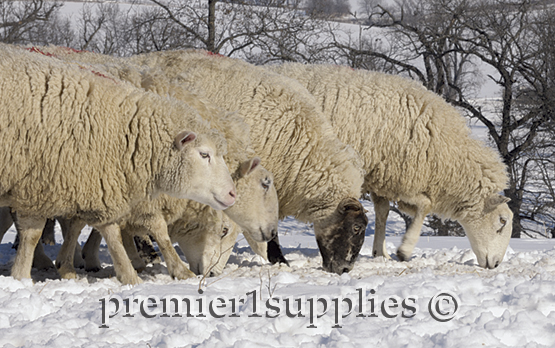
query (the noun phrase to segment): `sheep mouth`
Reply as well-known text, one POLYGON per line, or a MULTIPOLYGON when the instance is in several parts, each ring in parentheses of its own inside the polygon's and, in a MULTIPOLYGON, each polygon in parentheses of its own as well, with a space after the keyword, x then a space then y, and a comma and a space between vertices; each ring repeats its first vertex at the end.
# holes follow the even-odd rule
POLYGON ((227 204, 219 200, 215 197, 214 198, 214 199, 218 204, 219 205, 225 209, 230 207, 235 203, 227 204))

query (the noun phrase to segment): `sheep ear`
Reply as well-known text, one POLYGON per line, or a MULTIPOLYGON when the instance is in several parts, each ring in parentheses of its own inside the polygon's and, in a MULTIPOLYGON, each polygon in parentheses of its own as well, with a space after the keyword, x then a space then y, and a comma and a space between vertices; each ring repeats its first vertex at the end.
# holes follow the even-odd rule
POLYGON ((178 150, 182 150, 186 144, 190 143, 196 139, 196 135, 194 132, 184 131, 175 136, 174 143, 175 146, 178 150))
POLYGON ((255 157, 242 163, 240 167, 240 177, 244 177, 250 174, 254 169, 260 165, 261 160, 259 157, 255 157))
POLYGON ((363 211, 364 209, 361 203, 357 200, 353 198, 345 198, 339 203, 338 210, 341 215, 345 215, 347 211, 363 211))
POLYGON ((510 201, 510 198, 497 194, 492 194, 485 200, 484 209, 484 214, 487 214, 491 212, 500 205, 506 203, 510 201))

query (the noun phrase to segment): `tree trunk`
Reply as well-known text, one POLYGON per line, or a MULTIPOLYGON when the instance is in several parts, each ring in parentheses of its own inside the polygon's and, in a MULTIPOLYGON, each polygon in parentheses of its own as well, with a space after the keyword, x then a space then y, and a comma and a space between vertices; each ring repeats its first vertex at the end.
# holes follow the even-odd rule
POLYGON ((508 203, 509 207, 513 213, 513 226, 511 238, 521 238, 521 233, 523 229, 521 223, 520 215, 521 207, 522 203, 517 192, 516 188, 510 187, 504 191, 506 197, 512 199, 508 203))
POLYGON ((216 14, 216 6, 217 0, 208 0, 208 35, 207 50, 214 53, 219 53, 214 51, 216 46, 215 44, 216 30, 215 20, 216 14))

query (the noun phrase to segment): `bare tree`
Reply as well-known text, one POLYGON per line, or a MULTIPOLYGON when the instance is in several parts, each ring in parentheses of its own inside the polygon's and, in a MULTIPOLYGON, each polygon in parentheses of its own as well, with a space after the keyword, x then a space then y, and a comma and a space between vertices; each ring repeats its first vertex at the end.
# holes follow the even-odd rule
MULTIPOLYGON (((513 222, 513 237, 519 237, 523 230, 522 219, 540 224, 537 204, 531 204, 540 174, 540 163, 532 155, 545 138, 538 135, 553 117, 553 81, 546 80, 545 63, 554 59, 541 55, 540 32, 555 28, 546 18, 553 18, 551 7, 527 0, 483 0, 470 2, 465 0, 428 0, 420 2, 410 1, 397 2, 393 7, 379 6, 367 21, 369 31, 379 28, 388 44, 380 47, 360 48, 338 40, 336 46, 356 56, 366 56, 381 59, 398 72, 419 80, 429 89, 445 97, 447 101, 460 108, 470 117, 477 120, 486 127, 491 142, 497 149, 508 168, 510 183, 504 194, 512 200, 509 204, 515 215, 513 222), (479 65, 495 72, 487 76, 499 87, 500 98, 495 109, 489 110, 475 100, 479 65), (523 90, 536 98, 534 103, 523 103, 523 90)), ((553 47, 553 32, 542 36, 550 42, 544 47, 553 47)))
POLYGON ((247 61, 256 64, 266 64, 277 61, 301 62, 310 63, 320 63, 334 61, 336 54, 331 50, 333 46, 328 33, 338 26, 338 23, 328 22, 324 20, 307 16, 302 10, 296 7, 277 7, 271 9, 271 12, 261 8, 255 10, 259 15, 257 19, 259 25, 256 31, 249 35, 250 45, 244 47, 241 53, 247 61))
MULTIPOLYGON (((47 2, 43 0, 17 1, 0 0, 0 41, 6 43, 29 43, 32 38, 38 40, 38 33, 42 33, 39 29, 49 28, 45 24, 53 17, 57 15, 58 11, 63 5, 59 1, 47 2)), ((53 32, 48 32, 47 35, 53 32)))
POLYGON ((304 9, 299 8, 299 1, 270 0, 260 1, 243 0, 245 1, 222 2, 215 0, 202 1, 150 0, 162 9, 165 14, 163 21, 172 22, 187 35, 187 40, 183 40, 186 46, 205 49, 212 52, 232 56, 238 56, 254 63, 265 63, 275 60, 304 61, 323 61, 327 59, 324 54, 319 39, 324 31, 322 20, 313 19, 305 15, 304 9))

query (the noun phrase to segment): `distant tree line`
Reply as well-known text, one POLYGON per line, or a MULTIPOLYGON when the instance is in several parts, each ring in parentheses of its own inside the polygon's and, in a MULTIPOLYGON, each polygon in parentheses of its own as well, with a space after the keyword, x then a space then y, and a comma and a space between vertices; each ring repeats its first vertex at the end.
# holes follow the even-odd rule
MULTIPOLYGON (((510 206, 514 213, 513 237, 520 237, 523 233, 535 236, 555 235, 555 10, 551 0, 402 0, 398 1, 362 0, 355 12, 346 0, 193 0, 147 0, 137 4, 85 3, 80 11, 69 17, 63 13, 64 2, 37 0, 8 1, 0 0, 0 42, 42 45, 51 44, 122 56, 153 51, 184 48, 200 48, 229 56, 240 57, 258 65, 281 61, 344 64, 354 68, 376 70, 402 75, 418 80, 427 88, 441 95, 469 118, 487 129, 490 145, 496 148, 507 166, 510 180, 504 194, 511 199, 510 206), (499 90, 499 97, 488 103, 477 100, 479 87, 484 81, 492 81, 499 90), (350 14, 353 24, 341 24, 338 20, 350 14)), ((456 224, 431 217, 427 225, 439 234, 464 234, 456 224)))

